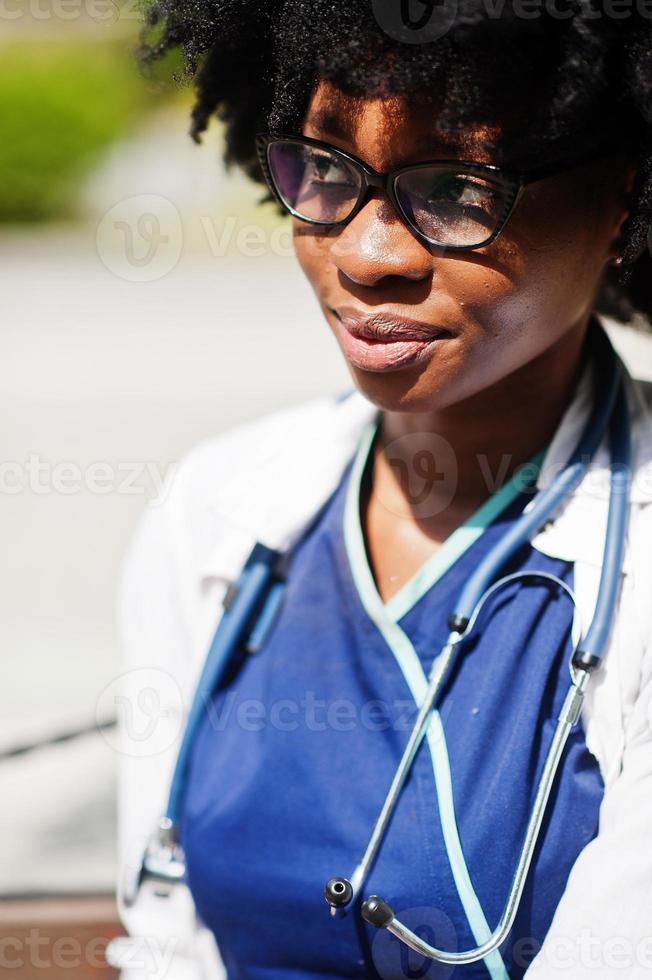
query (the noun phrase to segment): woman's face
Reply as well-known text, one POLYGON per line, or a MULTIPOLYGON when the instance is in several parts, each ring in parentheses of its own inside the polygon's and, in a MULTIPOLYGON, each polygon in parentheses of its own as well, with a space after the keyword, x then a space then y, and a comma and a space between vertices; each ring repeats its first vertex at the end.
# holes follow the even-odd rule
MULTIPOLYGON (((618 229, 626 213, 624 189, 630 175, 623 160, 618 171, 612 157, 527 185, 503 232, 490 246, 466 252, 447 252, 421 243, 404 224, 384 192, 376 189, 352 221, 344 227, 323 229, 292 218, 296 254, 344 354, 355 383, 366 397, 383 409, 414 412, 440 411, 492 387, 556 345, 561 349, 568 332, 584 330, 605 265, 611 257, 618 229), (412 340, 387 343, 351 336, 370 323, 391 328, 395 317, 415 321, 412 340)), ((354 154, 380 172, 429 159, 450 158, 495 163, 485 148, 488 135, 502 136, 499 127, 473 127, 453 144, 441 142, 436 133, 436 113, 397 98, 373 101, 346 95, 328 82, 321 82, 313 93, 302 132, 354 154)))

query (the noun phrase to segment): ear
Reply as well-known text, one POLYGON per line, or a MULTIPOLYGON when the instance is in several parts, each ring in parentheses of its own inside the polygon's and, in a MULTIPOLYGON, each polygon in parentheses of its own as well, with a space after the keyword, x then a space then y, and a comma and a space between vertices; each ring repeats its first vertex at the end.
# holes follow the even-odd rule
POLYGON ((622 261, 622 251, 624 244, 622 234, 623 226, 630 214, 635 202, 635 195, 634 190, 636 178, 639 172, 639 167, 632 164, 627 169, 620 184, 620 189, 616 200, 617 208, 615 212, 611 239, 605 263, 620 265, 622 261))

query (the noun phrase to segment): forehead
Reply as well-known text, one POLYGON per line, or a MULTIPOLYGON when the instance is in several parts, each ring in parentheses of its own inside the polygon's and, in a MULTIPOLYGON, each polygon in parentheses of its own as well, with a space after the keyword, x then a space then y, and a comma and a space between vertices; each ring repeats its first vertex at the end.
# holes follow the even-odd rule
POLYGON ((493 146, 504 135, 500 124, 474 124, 453 132, 445 132, 437 127, 437 119, 440 109, 436 97, 416 97, 391 96, 384 98, 367 98, 347 94, 328 81, 320 81, 313 92, 304 121, 303 131, 305 135, 331 142, 360 156, 377 169, 388 169, 427 158, 462 158, 490 163, 496 162, 493 146))

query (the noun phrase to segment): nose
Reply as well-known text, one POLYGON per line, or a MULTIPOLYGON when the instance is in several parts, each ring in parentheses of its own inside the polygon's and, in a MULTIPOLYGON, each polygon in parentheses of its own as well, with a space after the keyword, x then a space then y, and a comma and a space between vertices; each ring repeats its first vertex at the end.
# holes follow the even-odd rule
POLYGON ((374 286, 387 277, 396 277, 414 281, 424 280, 431 274, 433 266, 433 254, 411 232, 395 209, 390 200, 380 191, 373 191, 361 209, 333 240, 331 259, 343 275, 357 284, 363 286, 374 286))

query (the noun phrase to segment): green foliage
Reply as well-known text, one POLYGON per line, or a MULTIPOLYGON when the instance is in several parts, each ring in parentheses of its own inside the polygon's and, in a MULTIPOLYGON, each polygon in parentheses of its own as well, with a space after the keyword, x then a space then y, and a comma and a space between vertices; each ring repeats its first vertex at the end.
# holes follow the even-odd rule
POLYGON ((34 221, 72 216, 77 185, 106 148, 132 126, 148 108, 160 102, 163 86, 139 76, 131 44, 124 42, 78 39, 74 41, 20 42, 3 44, 0 49, 0 222, 34 221))

